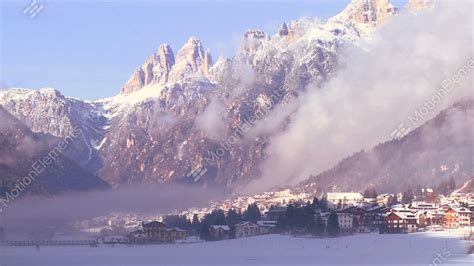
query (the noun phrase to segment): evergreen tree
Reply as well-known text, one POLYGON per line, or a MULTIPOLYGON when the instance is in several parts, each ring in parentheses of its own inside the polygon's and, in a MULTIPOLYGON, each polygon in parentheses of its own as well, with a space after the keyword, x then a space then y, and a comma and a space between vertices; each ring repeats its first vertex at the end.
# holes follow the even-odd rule
POLYGON ((403 193, 402 199, 402 203, 405 204, 411 204, 413 200, 414 197, 412 191, 410 187, 409 186, 408 190, 403 193))
POLYGON ((324 224, 322 219, 319 216, 315 218, 311 224, 310 231, 310 233, 314 236, 321 236, 324 234, 325 228, 325 224, 324 224))
POLYGON ((287 225, 288 229, 290 229, 294 228, 294 223, 296 215, 296 208, 292 205, 294 204, 289 204, 287 207, 286 213, 287 225))
POLYGON ((165 223, 167 228, 171 228, 176 227, 183 229, 189 229, 191 224, 190 222, 185 215, 168 215, 163 218, 163 222, 165 223))
POLYGON ((376 198, 378 194, 377 193, 375 189, 376 188, 370 187, 372 188, 368 188, 364 190, 363 194, 364 198, 376 198))
POLYGON ((276 230, 279 232, 283 232, 288 230, 289 228, 288 220, 286 216, 281 216, 277 218, 276 230))
POLYGON ((304 207, 304 212, 306 216, 314 216, 314 209, 312 204, 308 201, 306 205, 304 207))
POLYGON ((425 195, 423 195, 423 190, 422 186, 418 184, 416 187, 414 194, 416 197, 421 198, 425 195))
POLYGON ((259 220, 261 218, 261 214, 259 209, 257 205, 255 204, 250 204, 249 206, 248 204, 247 210, 244 212, 243 217, 244 215, 244 220, 247 221, 255 222, 259 220))
POLYGON ((226 224, 230 226, 235 226, 240 220, 240 219, 239 215, 235 209, 230 209, 227 214, 226 219, 226 224))
POLYGON ((437 187, 435 190, 437 194, 441 195, 445 195, 445 197, 448 193, 448 186, 446 182, 441 182, 437 187))
POLYGON ((192 229, 198 231, 200 227, 200 223, 199 218, 197 214, 194 214, 192 219, 192 223, 191 225, 192 229))
POLYGON ((200 231, 200 239, 207 241, 210 240, 210 226, 205 222, 203 223, 202 223, 200 231))
POLYGON ((327 197, 326 194, 321 198, 320 205, 320 207, 321 211, 326 212, 329 210, 328 205, 327 197))
POLYGON ((214 210, 211 214, 211 218, 212 224, 217 225, 225 225, 226 223, 226 219, 224 211, 220 209, 216 209, 218 210, 214 210))
POLYGON ((394 194, 390 196, 387 202, 387 206, 391 206, 395 205, 399 203, 398 200, 398 198, 396 194, 394 194))
POLYGON ((320 209, 320 202, 317 197, 314 197, 313 200, 312 205, 313 209, 320 209))
POLYGON ((447 183, 447 189, 449 193, 455 190, 456 186, 453 176, 452 178, 451 176, 447 183))
POLYGON ((331 212, 328 218, 327 233, 330 234, 328 235, 333 237, 339 235, 340 231, 337 213, 335 211, 331 211, 331 212))

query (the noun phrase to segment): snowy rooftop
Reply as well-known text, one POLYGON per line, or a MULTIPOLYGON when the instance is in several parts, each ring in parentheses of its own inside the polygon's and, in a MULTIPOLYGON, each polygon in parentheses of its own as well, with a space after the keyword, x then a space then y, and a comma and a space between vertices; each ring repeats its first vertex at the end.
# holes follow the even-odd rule
POLYGON ((363 198, 363 197, 360 193, 350 192, 340 192, 336 193, 327 193, 327 199, 330 200, 337 200, 341 199, 354 200, 362 200, 363 198))

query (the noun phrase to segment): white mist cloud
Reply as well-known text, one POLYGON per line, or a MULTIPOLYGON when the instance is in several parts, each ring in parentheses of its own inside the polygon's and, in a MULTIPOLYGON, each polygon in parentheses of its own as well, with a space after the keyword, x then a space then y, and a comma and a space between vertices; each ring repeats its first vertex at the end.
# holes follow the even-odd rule
POLYGON ((211 98, 209 105, 205 108, 203 112, 197 116, 195 121, 196 125, 199 129, 203 130, 206 135, 210 138, 215 140, 219 140, 223 138, 226 128, 223 115, 224 116, 226 111, 225 107, 219 100, 215 98, 211 98))
MULTIPOLYGON (((407 118, 427 102, 441 87, 441 82, 455 73, 473 57, 473 30, 472 11, 473 5, 471 1, 442 2, 438 1, 434 9, 416 13, 406 11, 392 19, 376 32, 373 40, 365 45, 356 47, 346 47, 339 59, 342 69, 325 85, 319 89, 314 85, 309 86, 307 92, 296 99, 298 106, 296 112, 291 115, 290 123, 285 131, 273 136, 266 151, 267 159, 262 166, 262 177, 245 188, 242 192, 249 193, 265 190, 277 185, 296 184, 311 175, 328 169, 344 157, 362 149, 369 148, 391 138, 390 134, 402 121, 408 127, 412 126, 407 118)), ((418 125, 434 116, 441 110, 460 98, 473 97, 472 89, 473 75, 472 70, 420 120, 418 125)))
POLYGON ((212 188, 192 187, 174 184, 166 185, 134 184, 133 186, 121 187, 115 190, 95 191, 84 193, 71 192, 51 197, 32 196, 16 199, 4 209, 0 217, 0 227, 4 227, 9 231, 18 232, 38 231, 47 228, 52 228, 72 222, 85 220, 114 213, 133 213, 141 215, 158 214, 166 214, 176 209, 183 209, 191 206, 206 206, 210 200, 222 199, 224 193, 212 188))

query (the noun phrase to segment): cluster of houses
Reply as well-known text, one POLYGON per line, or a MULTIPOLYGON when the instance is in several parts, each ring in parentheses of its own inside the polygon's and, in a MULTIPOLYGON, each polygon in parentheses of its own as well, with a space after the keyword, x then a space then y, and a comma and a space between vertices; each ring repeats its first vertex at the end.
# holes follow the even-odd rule
MULTIPOLYGON (((398 204, 387 207, 384 196, 371 200, 364 199, 362 195, 358 193, 328 193, 328 200, 332 205, 336 212, 338 217, 339 227, 342 232, 369 232, 378 229, 382 233, 408 233, 417 231, 421 228, 436 228, 440 229, 445 228, 456 228, 474 225, 474 204, 469 204, 473 198, 467 197, 463 208, 457 199, 444 199, 439 203, 429 203, 416 201, 410 204, 398 204)), ((327 218, 330 213, 315 213, 322 221, 327 223, 327 218)))
MULTIPOLYGON (((382 233, 409 233, 425 229, 440 230, 470 226, 474 226, 474 206, 473 201, 474 195, 456 195, 449 198, 443 198, 436 203, 416 201, 409 204, 399 204, 387 206, 389 196, 384 194, 372 199, 365 198, 359 193, 348 192, 350 193, 327 193, 327 203, 329 210, 336 212, 340 233, 360 233, 378 231, 382 233), (472 204, 459 204, 461 198, 463 203, 470 202, 472 204)), ((209 240, 225 240, 233 237, 238 238, 274 233, 280 219, 287 215, 287 206, 271 207, 263 216, 261 220, 256 222, 243 222, 236 224, 233 231, 228 225, 210 225, 209 230, 209 240)), ((142 223, 141 228, 130 233, 126 241, 130 243, 171 243, 186 239, 187 231, 177 228, 166 228, 165 224, 157 221, 142 223)), ((327 227, 331 211, 323 212, 319 209, 315 209, 314 219, 321 222, 327 227)))
MULTIPOLYGON (((340 232, 344 234, 369 232, 378 231, 381 233, 410 233, 425 229, 440 230, 444 228, 456 228, 474 225, 470 221, 474 222, 473 211, 466 207, 454 206, 451 204, 441 204, 421 202, 414 202, 410 204, 399 204, 391 206, 379 205, 367 202, 360 193, 328 193, 327 197, 330 208, 334 210, 337 215, 340 232)), ((236 233, 235 238, 247 237, 274 232, 278 221, 287 214, 287 207, 273 207, 263 217, 265 220, 255 223, 249 222, 245 222, 237 224, 235 230, 236 233)), ((226 225, 212 225, 210 229, 211 239, 216 241, 230 238, 230 228, 226 225)), ((328 224, 328 219, 331 212, 323 212, 315 210, 314 218, 320 220, 326 227, 328 224)))

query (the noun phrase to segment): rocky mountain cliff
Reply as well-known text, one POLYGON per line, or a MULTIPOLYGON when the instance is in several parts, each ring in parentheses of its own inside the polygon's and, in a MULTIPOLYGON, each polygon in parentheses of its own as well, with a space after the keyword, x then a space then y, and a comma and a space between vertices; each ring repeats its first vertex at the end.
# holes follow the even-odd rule
POLYGON ((108 134, 106 134, 103 149, 99 151, 104 165, 98 174, 113 185, 142 181, 166 182, 171 181, 194 182, 187 173, 206 168, 206 172, 198 183, 205 185, 209 183, 231 188, 240 183, 244 183, 258 174, 258 166, 263 158, 267 138, 264 134, 249 140, 238 134, 239 143, 226 149, 215 163, 209 164, 206 160, 249 119, 257 114, 262 107, 274 104, 270 109, 284 103, 283 96, 295 96, 306 87, 309 82, 324 83, 337 67, 337 53, 343 43, 354 41, 364 34, 348 21, 333 21, 329 22, 307 19, 301 19, 285 25, 288 34, 280 32, 272 37, 259 30, 248 30, 243 36, 241 48, 233 59, 220 58, 210 67, 212 61, 197 38, 191 38, 177 54, 175 63, 170 69, 168 81, 148 84, 133 93, 117 96, 103 101, 104 109, 113 113, 108 134), (219 132, 206 131, 206 123, 219 123, 219 132), (209 112, 214 113, 212 119, 200 119, 209 112), (135 99, 132 105, 129 99, 135 99))
POLYGON ((59 92, 53 89, 28 90, 24 89, 11 89, 9 90, 0 92, 0 104, 6 110, 25 124, 34 132, 42 133, 46 133, 59 138, 65 138, 71 135, 75 129, 80 129, 83 133, 80 138, 75 139, 70 148, 64 155, 87 169, 92 173, 98 170, 102 164, 97 149, 104 135, 107 131, 109 121, 104 115, 101 104, 87 102, 77 99, 65 97, 59 92))
MULTIPOLYGON (((83 133, 81 138, 76 138, 64 156, 80 165, 91 174, 97 174, 113 187, 135 182, 183 182, 200 186, 217 185, 230 189, 248 182, 259 175, 259 165, 265 158, 265 149, 272 132, 247 133, 248 129, 267 119, 270 113, 278 107, 290 104, 291 98, 296 97, 306 90, 309 83, 313 89, 319 89, 338 69, 341 49, 349 45, 359 45, 359 40, 369 36, 375 27, 397 13, 396 8, 386 0, 354 0, 342 13, 326 21, 304 18, 282 24, 277 33, 271 36, 260 30, 254 29, 246 31, 242 39, 241 46, 234 58, 220 58, 214 63, 209 53, 197 38, 191 37, 175 56, 170 46, 163 43, 131 76, 117 96, 93 102, 87 102, 66 97, 51 89, 34 90, 16 89, 0 92, 0 104, 35 133, 49 134, 59 138, 66 138, 78 127, 83 133)), ((284 119, 274 131, 284 130, 285 123, 284 119)), ((323 181, 329 186, 331 181, 323 181)))
POLYGON ((16 189, 25 193, 44 194, 54 194, 59 192, 68 191, 103 189, 108 187, 107 183, 95 176, 83 170, 83 168, 73 161, 64 156, 60 151, 68 149, 67 144, 70 142, 61 142, 61 139, 52 136, 39 133, 34 133, 25 125, 17 119, 10 115, 4 108, 0 107, 0 192, 4 193, 11 192, 13 197, 19 197, 12 189, 16 189), (62 144, 61 149, 57 148, 62 144))
POLYGON ((124 84, 121 92, 125 94, 131 93, 137 91, 143 87, 150 84, 163 84, 168 81, 169 73, 172 67, 175 63, 174 53, 171 48, 168 44, 163 44, 159 47, 158 51, 148 58, 143 65, 136 70, 132 75, 128 81, 124 84))

